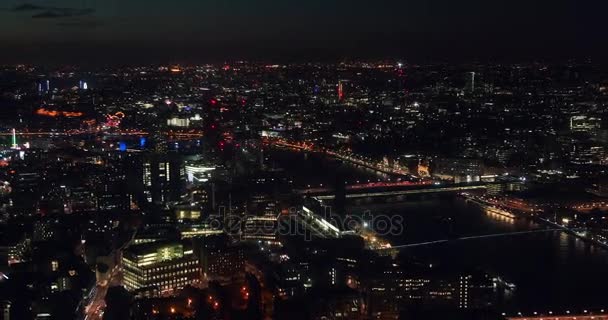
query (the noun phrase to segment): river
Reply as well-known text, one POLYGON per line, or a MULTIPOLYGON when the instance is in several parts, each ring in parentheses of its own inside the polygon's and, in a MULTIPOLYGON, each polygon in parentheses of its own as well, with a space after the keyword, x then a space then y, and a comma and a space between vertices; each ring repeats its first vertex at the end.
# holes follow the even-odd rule
MULTIPOLYGON (((507 312, 557 311, 591 309, 608 309, 608 251, 585 242, 563 232, 549 231, 550 232, 448 242, 441 244, 406 248, 402 253, 430 262, 459 268, 477 267, 497 273, 518 286, 514 296, 498 308, 507 312)), ((427 196, 386 203, 366 199, 348 203, 348 211, 355 214, 367 211, 374 214, 402 215, 405 224, 404 233, 390 237, 394 245, 424 242, 449 238, 535 230, 543 227, 524 219, 514 220, 495 215, 489 215, 476 205, 468 203, 454 196, 427 196)), ((388 179, 386 175, 376 173, 368 169, 325 159, 318 155, 305 156, 301 153, 274 150, 269 156, 276 165, 285 168, 293 178, 296 185, 332 183, 338 174, 349 180, 388 179)))

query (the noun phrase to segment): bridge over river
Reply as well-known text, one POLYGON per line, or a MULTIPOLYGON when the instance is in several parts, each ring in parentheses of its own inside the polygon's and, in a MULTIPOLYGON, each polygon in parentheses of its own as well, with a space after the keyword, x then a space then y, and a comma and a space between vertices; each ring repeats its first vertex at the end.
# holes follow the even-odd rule
MULTIPOLYGON (((512 184, 513 182, 480 182, 476 183, 446 184, 412 183, 376 183, 357 185, 345 186, 346 198, 388 197, 418 194, 441 193, 449 192, 454 193, 478 190, 486 190, 492 187, 499 188, 507 184, 512 184)), ((321 200, 331 200, 336 198, 336 190, 332 188, 310 188, 295 191, 301 194, 311 196, 321 200)))

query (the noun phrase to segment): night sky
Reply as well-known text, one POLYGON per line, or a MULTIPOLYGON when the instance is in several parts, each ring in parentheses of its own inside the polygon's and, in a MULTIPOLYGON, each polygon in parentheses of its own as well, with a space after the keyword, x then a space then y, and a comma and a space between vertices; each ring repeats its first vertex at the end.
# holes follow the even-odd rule
POLYGON ((378 58, 399 57, 417 59, 463 59, 551 58, 601 56, 607 52, 606 31, 608 27, 605 17, 608 7, 603 0, 301 0, 2 0, 0 15, 0 58, 8 62, 58 62, 123 61, 127 62, 196 61, 219 59, 303 59, 378 58))

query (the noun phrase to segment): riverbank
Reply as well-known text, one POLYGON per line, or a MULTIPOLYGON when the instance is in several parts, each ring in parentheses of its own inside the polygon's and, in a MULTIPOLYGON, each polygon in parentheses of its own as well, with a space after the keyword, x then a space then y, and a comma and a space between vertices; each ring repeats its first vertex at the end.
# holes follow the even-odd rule
POLYGON ((572 229, 549 220, 539 217, 534 217, 539 222, 556 228, 561 229, 565 232, 574 236, 582 240, 593 244, 601 247, 608 250, 608 244, 599 241, 579 232, 575 229, 572 229))
POLYGON ((608 243, 601 242, 584 233, 582 233, 576 229, 569 228, 556 222, 543 218, 537 215, 532 215, 526 212, 518 212, 518 210, 513 208, 506 209, 500 208, 491 202, 485 201, 479 197, 469 195, 461 194, 465 199, 465 201, 474 203, 486 210, 492 213, 506 217, 515 219, 524 218, 542 225, 553 227, 576 237, 588 243, 593 244, 605 249, 608 249, 608 243))

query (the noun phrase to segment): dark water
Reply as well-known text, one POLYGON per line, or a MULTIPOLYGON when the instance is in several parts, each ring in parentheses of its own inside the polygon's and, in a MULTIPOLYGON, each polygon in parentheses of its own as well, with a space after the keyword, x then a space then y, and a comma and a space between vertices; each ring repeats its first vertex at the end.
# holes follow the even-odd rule
MULTIPOLYGON (((608 308, 608 251, 586 243, 570 235, 556 231, 549 232, 467 240, 427 246, 408 248, 401 252, 432 263, 459 268, 480 268, 497 273, 518 286, 513 298, 500 307, 506 311, 528 311, 608 308)), ((494 215, 489 215, 473 204, 466 204, 463 200, 452 197, 438 197, 427 200, 413 200, 409 202, 386 204, 361 204, 350 207, 356 212, 367 210, 376 214, 396 214, 404 216, 405 226, 404 234, 390 238, 395 245, 413 243, 417 243, 447 238, 449 234, 459 237, 496 234, 540 229, 544 227, 525 220, 512 220, 494 215), (452 217, 453 222, 450 228, 445 221, 446 216, 452 217)))
POLYGON ((342 179, 348 184, 383 181, 389 178, 389 175, 377 172, 368 168, 347 164, 337 160, 329 159, 317 153, 305 153, 274 149, 269 152, 267 156, 267 162, 269 166, 273 167, 286 169, 293 178, 294 186, 297 188, 309 186, 314 187, 333 185, 338 178, 342 179))
MULTIPOLYGON (((578 309, 608 309, 608 250, 591 245, 562 232, 549 232, 450 242, 436 245, 407 248, 403 253, 434 263, 457 267, 478 267, 498 274, 518 286, 514 296, 501 307, 504 311, 560 311, 578 309)), ((478 207, 452 196, 428 197, 410 198, 390 203, 383 203, 368 199, 354 201, 349 204, 349 212, 360 213, 368 210, 373 214, 401 215, 404 219, 405 227, 403 234, 391 237, 393 245, 424 242, 449 238, 514 232, 540 229, 544 227, 525 220, 513 220, 494 215, 488 215, 478 207), (446 223, 446 218, 451 218, 451 223, 446 223)), ((331 161, 315 156, 306 158, 300 153, 283 152, 270 155, 292 175, 297 183, 332 183, 337 171, 351 179, 382 179, 387 178, 371 171, 345 164, 337 165, 331 161)))

